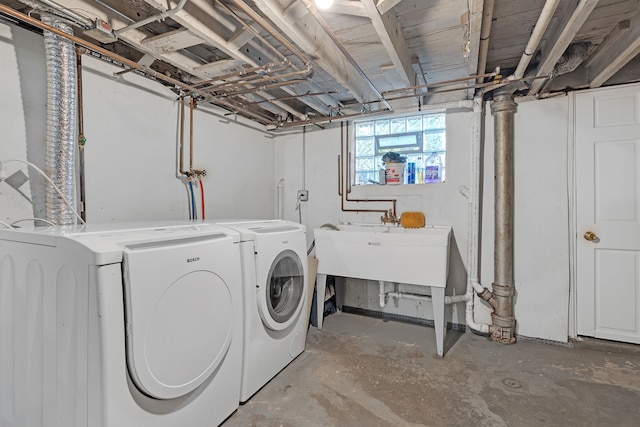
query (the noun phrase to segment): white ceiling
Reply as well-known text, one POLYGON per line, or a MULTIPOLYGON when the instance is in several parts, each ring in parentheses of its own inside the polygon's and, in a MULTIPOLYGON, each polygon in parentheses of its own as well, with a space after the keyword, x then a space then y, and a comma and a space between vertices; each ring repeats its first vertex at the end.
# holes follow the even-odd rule
POLYGON ((423 105, 491 96, 491 90, 507 85, 517 96, 546 97, 558 92, 640 80, 640 0, 335 0, 331 9, 322 12, 309 0, 69 0, 0 0, 12 9, 36 17, 40 11, 53 12, 74 22, 75 34, 95 44, 171 77, 181 83, 180 94, 197 93, 201 99, 273 128, 316 123, 381 112, 418 110, 423 105), (97 18, 107 23, 96 31, 97 18))

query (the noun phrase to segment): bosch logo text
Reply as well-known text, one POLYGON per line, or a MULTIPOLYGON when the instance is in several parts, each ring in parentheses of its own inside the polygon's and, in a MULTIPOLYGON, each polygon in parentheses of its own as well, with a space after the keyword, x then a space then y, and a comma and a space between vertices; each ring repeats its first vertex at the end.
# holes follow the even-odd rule
POLYGON ((194 262, 199 261, 200 258, 198 257, 187 258, 187 263, 191 263, 194 262))

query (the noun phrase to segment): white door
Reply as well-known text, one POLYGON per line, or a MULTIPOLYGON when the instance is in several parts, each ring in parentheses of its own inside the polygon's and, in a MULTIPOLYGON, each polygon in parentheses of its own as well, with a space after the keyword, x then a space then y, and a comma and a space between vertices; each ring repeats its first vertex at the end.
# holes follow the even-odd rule
POLYGON ((640 343, 640 84, 613 89, 591 91, 576 95, 576 178, 577 200, 577 331, 579 335, 635 343, 640 343))

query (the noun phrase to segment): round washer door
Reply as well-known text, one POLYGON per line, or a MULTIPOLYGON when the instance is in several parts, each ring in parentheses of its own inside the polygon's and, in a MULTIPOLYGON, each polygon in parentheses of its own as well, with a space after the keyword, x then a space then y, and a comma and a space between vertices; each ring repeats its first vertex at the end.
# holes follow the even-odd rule
POLYGON ((274 260, 264 283, 258 285, 258 307, 263 323, 270 329, 278 331, 283 330, 290 326, 296 319, 303 306, 302 301, 304 294, 304 271, 302 263, 298 255, 293 250, 286 250, 279 253, 274 260))
POLYGON ((128 254, 125 279, 125 303, 127 315, 127 364, 132 381, 143 393, 158 399, 170 399, 182 396, 194 390, 210 377, 224 360, 233 336, 233 300, 228 286, 220 276, 208 270, 199 270, 188 272, 172 282, 167 282, 168 271, 163 268, 162 260, 156 252, 155 257, 147 258, 149 253, 128 254))

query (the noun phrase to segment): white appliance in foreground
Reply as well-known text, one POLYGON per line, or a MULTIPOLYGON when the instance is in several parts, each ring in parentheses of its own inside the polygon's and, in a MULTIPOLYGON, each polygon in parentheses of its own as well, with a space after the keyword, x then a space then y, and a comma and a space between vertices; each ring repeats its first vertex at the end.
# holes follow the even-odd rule
POLYGON ((218 425, 238 408, 242 350, 242 298, 238 234, 229 229, 213 225, 189 223, 156 223, 11 230, 0 230, 0 426, 162 427, 218 425))
POLYGON ((304 351, 308 326, 307 280, 306 228, 300 224, 280 220, 260 221, 218 222, 241 233, 241 253, 244 299, 244 351, 242 361, 242 375, 240 401, 245 402, 301 353, 304 351))

